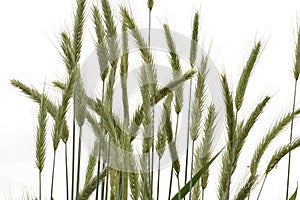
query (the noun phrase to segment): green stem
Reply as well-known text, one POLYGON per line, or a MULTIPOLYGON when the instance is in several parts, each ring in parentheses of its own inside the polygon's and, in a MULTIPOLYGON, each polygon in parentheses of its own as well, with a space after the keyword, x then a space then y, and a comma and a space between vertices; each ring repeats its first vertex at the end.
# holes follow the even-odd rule
MULTIPOLYGON (((288 159, 288 173, 287 178, 286 195, 286 200, 290 199, 289 198, 289 187, 290 173, 291 157, 291 152, 289 152, 288 159)), ((295 108, 296 101, 297 89, 297 79, 295 79, 294 91, 293 100, 293 105, 292 112, 294 115, 295 108)), ((292 142, 293 134, 294 117, 295 116, 293 115, 292 114, 291 125, 290 134, 290 138, 289 142, 291 143, 292 142)))
POLYGON ((39 170, 39 200, 41 200, 41 170, 39 170))
POLYGON ((192 85, 192 79, 190 79, 189 97, 188 112, 188 120, 187 124, 188 122, 187 131, 187 136, 186 140, 187 138, 186 150, 186 154, 185 171, 185 176, 184 185, 186 185, 187 181, 187 177, 188 165, 189 149, 189 140, 190 124, 190 113, 191 101, 192 85))
POLYGON ((206 189, 202 188, 202 200, 204 200, 204 194, 205 190, 206 189))
POLYGON ((82 126, 80 126, 79 129, 79 135, 78 150, 78 154, 77 169, 77 176, 76 191, 76 200, 79 200, 79 193, 80 177, 80 168, 81 152, 81 146, 82 130, 82 126))
POLYGON ((75 102, 76 104, 75 95, 75 91, 74 89, 73 96, 73 113, 72 130, 73 134, 71 135, 73 135, 72 139, 73 141, 72 146, 73 144, 72 149, 72 178, 71 195, 71 200, 75 199, 74 198, 74 179, 75 163, 75 130, 76 132, 75 123, 76 123, 75 118, 75 102))
MULTIPOLYGON (((101 123, 100 125, 100 129, 101 129, 99 133, 99 143, 98 152, 97 169, 97 173, 96 190, 96 195, 95 199, 98 200, 99 185, 100 179, 100 172, 101 168, 100 170, 101 160, 101 154, 102 138, 102 122, 99 123, 101 123)), ((102 95, 102 103, 104 102, 104 98, 105 84, 105 79, 103 80, 102 95)))
POLYGON ((259 200, 259 198, 263 189, 268 173, 267 175, 266 173, 261 187, 258 195, 257 200, 259 200))
POLYGON ((52 172, 51 188, 50 199, 51 200, 53 199, 53 191, 54 179, 55 167, 56 153, 56 149, 54 149, 53 165, 52 172))
MULTIPOLYGON (((195 140, 193 140, 192 143, 192 154, 191 163, 191 167, 190 176, 192 180, 193 174, 193 168, 194 154, 194 146, 195 140)), ((191 200, 192 190, 192 181, 190 181, 189 192, 189 200, 191 200)))
POLYGON ((69 198, 69 191, 68 187, 69 189, 68 173, 68 163, 67 154, 68 156, 67 147, 67 143, 65 143, 65 166, 66 180, 66 199, 68 200, 69 198))
MULTIPOLYGON (((108 143, 107 158, 107 169, 109 169, 110 161, 110 154, 111 148, 110 144, 111 146, 110 142, 111 144, 110 139, 110 138, 108 135, 108 143)), ((106 178, 105 193, 105 200, 109 199, 108 198, 108 189, 109 175, 108 171, 110 170, 107 170, 106 173, 106 178)))
POLYGON ((157 200, 159 200, 159 194, 160 180, 160 164, 161 160, 159 157, 158 166, 158 172, 157 187, 157 200))
POLYGON ((179 174, 177 174, 177 178, 178 192, 178 200, 181 200, 180 187, 180 183, 179 174))
MULTIPOLYGON (((229 174, 227 186, 226 196, 226 200, 229 200, 230 196, 230 189, 232 173, 232 168, 234 156, 235 142, 236 133, 234 133, 232 140, 231 142, 230 140, 230 150, 229 155, 230 153, 229 157, 230 161, 229 166, 229 174)), ((235 114, 235 126, 237 122, 238 111, 236 111, 235 114)), ((237 127, 233 128, 236 129, 236 128, 237 127)))
POLYGON ((172 199, 171 198, 172 185, 173 175, 173 168, 171 165, 171 171, 170 178, 169 189, 168 200, 172 199))
MULTIPOLYGON (((173 174, 173 166, 171 169, 170 181, 169 186, 169 194, 168 199, 172 198, 171 197, 172 186, 173 174)), ((176 121, 175 136, 175 144, 177 140, 178 131, 179 113, 177 113, 176 121)))

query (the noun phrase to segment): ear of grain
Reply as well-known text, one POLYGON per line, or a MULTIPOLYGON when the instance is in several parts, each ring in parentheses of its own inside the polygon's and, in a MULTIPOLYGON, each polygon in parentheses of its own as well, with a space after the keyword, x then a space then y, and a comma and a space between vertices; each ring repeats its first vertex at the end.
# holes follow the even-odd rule
MULTIPOLYGON (((181 76, 182 75, 182 71, 179 57, 176 50, 176 46, 174 41, 170 32, 169 26, 166 24, 163 25, 164 28, 166 40, 168 46, 169 54, 169 58, 173 73, 173 79, 177 79, 176 78, 181 76)), ((176 88, 174 92, 175 96, 175 111, 177 114, 181 112, 183 105, 183 83, 176 88)))
POLYGON ((166 133, 164 128, 164 124, 166 117, 164 112, 163 111, 161 118, 158 132, 157 136, 156 147, 156 151, 159 157, 159 159, 161 159, 164 153, 166 145, 167 138, 166 133))
POLYGON ((97 7, 95 6, 93 6, 93 11, 92 9, 93 14, 93 18, 96 35, 97 37, 96 46, 98 61, 100 68, 100 72, 102 81, 105 80, 108 74, 109 70, 108 55, 108 51, 107 46, 105 40, 105 33, 101 18, 100 13, 97 7))
POLYGON ((235 150, 234 156, 235 154, 234 166, 236 166, 238 158, 249 133, 251 129, 263 111, 270 99, 270 97, 266 96, 256 107, 249 117, 245 124, 237 132, 237 137, 235 145, 235 150))
POLYGON ((296 138, 295 140, 288 144, 284 146, 279 148, 273 155, 270 161, 269 162, 265 172, 265 174, 267 174, 273 170, 273 169, 279 162, 283 157, 296 148, 300 146, 300 138, 296 138))
MULTIPOLYGON (((200 160, 202 156, 201 154, 201 150, 200 146, 198 147, 197 147, 194 156, 193 154, 195 162, 194 163, 193 162, 194 166, 193 176, 195 176, 195 175, 201 168, 201 162, 200 160)), ((196 200, 200 199, 200 192, 201 194, 200 185, 200 181, 196 181, 198 182, 194 185, 192 192, 192 200, 196 200)))
POLYGON ((295 60, 294 73, 294 77, 297 81, 298 80, 300 71, 300 28, 299 26, 297 34, 298 38, 297 39, 297 43, 295 51, 295 60))
POLYGON ((43 170, 46 157, 46 137, 47 119, 47 102, 42 97, 41 102, 38 117, 38 126, 36 136, 36 165, 40 172, 43 170))
POLYGON ((261 47, 261 42, 258 42, 253 48, 245 67, 240 77, 236 91, 235 103, 237 111, 238 109, 239 111, 241 107, 244 99, 244 95, 247 87, 250 76, 259 55, 261 47))
POLYGON ((193 26, 192 37, 190 48, 190 64, 192 68, 195 66, 196 59, 197 55, 198 36, 199 28, 199 14, 197 11, 194 16, 193 26))
POLYGON ((148 5, 148 9, 151 11, 153 7, 154 1, 155 0, 148 0, 147 5, 148 5))
POLYGON ((54 150, 56 150, 58 146, 60 140, 62 136, 64 126, 64 120, 68 107, 70 98, 72 97, 74 86, 78 76, 79 70, 78 68, 75 68, 72 72, 67 83, 64 91, 63 92, 62 100, 61 105, 60 105, 56 114, 53 133, 52 135, 53 145, 54 150))
MULTIPOLYGON (((83 29, 85 18, 85 14, 86 0, 77 0, 77 6, 75 18, 73 33, 73 47, 74 51, 75 63, 78 63, 80 58, 82 43, 83 29)), ((73 68, 74 70, 74 67, 73 68)))
POLYGON ((191 117, 190 134, 193 141, 195 141, 198 137, 200 133, 201 122, 202 114, 204 109, 205 97, 205 81, 207 72, 206 70, 206 66, 207 62, 204 62, 204 65, 202 65, 200 70, 198 71, 197 76, 197 81, 194 98, 192 105, 191 112, 191 117))
POLYGON ((66 32, 62 32, 61 35, 61 48, 63 52, 62 57, 62 58, 64 62, 68 72, 69 72, 73 69, 75 60, 74 55, 73 49, 72 47, 72 43, 70 38, 66 32))
POLYGON ((293 117, 299 115, 299 109, 297 109, 294 114, 290 113, 289 113, 277 122, 269 131, 265 137, 263 137, 263 138, 257 147, 253 156, 252 161, 251 159, 250 170, 251 174, 254 175, 257 173, 257 169, 261 159, 264 154, 266 150, 270 144, 286 127, 291 121, 293 117))
MULTIPOLYGON (((202 141, 201 150, 200 155, 201 153, 200 162, 201 166, 205 166, 205 164, 207 164, 211 158, 212 150, 212 144, 214 136, 214 132, 216 124, 216 119, 217 115, 215 107, 213 104, 211 104, 208 109, 208 114, 205 121, 204 128, 204 136, 202 141)), ((209 169, 207 169, 203 174, 201 178, 201 186, 203 190, 207 187, 209 175, 209 169)))
POLYGON ((84 187, 88 185, 91 181, 93 177, 95 168, 97 161, 97 157, 99 141, 96 139, 94 143, 94 145, 92 151, 89 156, 88 162, 85 175, 85 180, 84 187))
POLYGON ((76 81, 74 89, 75 93, 75 99, 76 103, 75 108, 75 115, 77 122, 80 127, 82 127, 85 121, 87 109, 86 107, 87 105, 87 101, 86 96, 82 79, 80 73, 79 73, 77 81, 76 81))
POLYGON ((149 48, 148 48, 144 39, 138 29, 133 18, 129 14, 126 8, 122 7, 121 8, 121 13, 123 20, 124 23, 126 24, 127 28, 131 30, 132 35, 135 40, 137 47, 139 47, 140 53, 143 60, 146 65, 147 69, 148 80, 150 84, 150 87, 151 95, 154 95, 157 88, 157 74, 154 62, 154 60, 149 48))

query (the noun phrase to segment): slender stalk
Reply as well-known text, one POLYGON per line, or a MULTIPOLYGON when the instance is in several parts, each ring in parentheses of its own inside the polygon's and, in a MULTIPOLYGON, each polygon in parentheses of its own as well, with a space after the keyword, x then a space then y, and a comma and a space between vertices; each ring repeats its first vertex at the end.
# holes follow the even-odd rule
POLYGON ((258 195, 257 200, 259 200, 259 198, 263 189, 265 182, 267 178, 268 173, 267 175, 266 173, 261 187, 258 195))
MULTIPOLYGON (((104 200, 105 189, 105 185, 106 181, 104 178, 102 182, 101 195, 101 200, 104 200)), ((105 167, 105 163, 103 163, 102 168, 103 170, 105 167)))
MULTIPOLYGON (((290 172, 291 156, 291 152, 289 152, 288 159, 288 173, 287 178, 286 195, 286 200, 290 199, 289 198, 289 188, 290 172)), ((295 111, 295 108, 297 92, 297 79, 295 79, 294 89, 293 100, 293 104, 292 113, 296 112, 295 111)), ((289 142, 291 143, 292 142, 293 134, 294 117, 294 116, 293 114, 291 121, 290 138, 289 142)))
MULTIPOLYGON (((171 169, 170 181, 169 186, 169 192, 168 199, 172 198, 171 197, 172 186, 173 174, 173 166, 171 169)), ((176 123, 175 136, 175 142, 176 144, 178 132, 179 114, 178 112, 176 119, 176 123)))
POLYGON ((39 200, 41 200, 41 186, 42 188, 41 183, 41 170, 39 170, 39 200))
POLYGON ((160 164, 161 160, 159 157, 158 166, 158 172, 157 187, 157 200, 159 200, 159 191, 160 187, 159 189, 160 185, 160 164))
POLYGON ((180 183, 179 174, 177 174, 177 178, 178 192, 178 200, 181 200, 180 187, 180 183))
POLYGON ((202 192, 202 200, 204 200, 204 195, 205 189, 203 187, 202 192))
POLYGON ((75 168, 74 170, 75 164, 75 132, 76 130, 75 125, 76 121, 75 116, 75 102, 76 104, 75 95, 75 89, 73 92, 73 113, 72 130, 73 134, 71 135, 73 135, 72 140, 73 140, 72 147, 72 178, 71 195, 71 200, 75 199, 74 198, 74 174, 75 168))
POLYGON ((191 105, 191 101, 192 85, 192 79, 190 79, 189 97, 188 112, 188 120, 187 124, 188 122, 187 131, 187 137, 186 150, 186 154, 185 171, 185 176, 184 185, 186 185, 187 181, 187 176, 188 164, 189 148, 189 138, 190 132, 189 134, 190 130, 190 114, 191 108, 190 110, 191 105))
MULTIPOLYGON (((101 151, 102 137, 102 133, 100 130, 99 137, 99 142, 98 153, 97 170, 97 174, 96 191, 96 195, 95 199, 98 200, 99 184, 100 175, 101 169, 100 170, 101 160, 101 151)), ((102 103, 104 102, 104 98, 105 86, 105 79, 101 82, 103 83, 102 94, 102 103)), ((100 128, 102 131, 102 122, 99 123, 101 123, 100 126, 101 126, 100 128)))
MULTIPOLYGON (((192 143, 192 151, 191 166, 190 174, 191 180, 192 180, 193 174, 193 169, 194 155, 194 146, 195 140, 193 140, 192 143)), ((192 190, 192 181, 191 182, 190 180, 189 193, 189 200, 191 200, 192 190)))
POLYGON ((53 200, 53 191, 54 179, 55 165, 56 155, 56 151, 54 148, 54 152, 53 163, 52 174, 51 187, 50 200, 53 200))
POLYGON ((68 200, 69 198, 69 191, 68 187, 69 189, 68 173, 68 164, 67 153, 68 155, 67 148, 67 143, 65 143, 65 166, 66 180, 66 199, 68 200))
MULTIPOLYGON (((108 135, 108 144, 107 159, 107 169, 109 169, 110 159, 110 154, 111 148, 110 144, 111 146, 110 142, 110 138, 108 135)), ((108 171, 110 170, 107 170, 106 173, 106 178, 105 193, 105 200, 109 199, 108 198, 108 187, 109 175, 108 171)))
POLYGON ((79 193, 80 177, 80 168, 81 152, 81 144, 82 130, 82 126, 80 126, 79 129, 79 134, 78 149, 78 154, 77 169, 77 176, 76 191, 76 200, 79 200, 79 193))
POLYGON ((172 185, 173 175, 173 166, 171 169, 170 179, 169 188, 168 200, 172 199, 171 198, 172 185))
MULTIPOLYGON (((229 169, 229 173, 228 182, 226 196, 226 200, 229 200, 230 194, 231 177, 232 175, 232 168, 234 156, 235 142, 235 136, 236 132, 233 137, 232 141, 228 141, 230 142, 230 150, 229 154, 230 158, 229 169)), ((236 110, 235 115, 235 125, 237 122, 238 110, 237 112, 236 110)))

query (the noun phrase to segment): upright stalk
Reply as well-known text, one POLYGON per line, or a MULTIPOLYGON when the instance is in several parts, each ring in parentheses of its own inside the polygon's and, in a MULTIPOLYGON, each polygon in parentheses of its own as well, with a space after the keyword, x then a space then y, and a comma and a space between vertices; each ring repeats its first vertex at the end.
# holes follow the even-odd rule
MULTIPOLYGON (((291 156, 291 152, 289 152, 288 157, 288 173, 287 178, 286 195, 286 200, 290 199, 289 198, 289 188, 290 172, 291 156)), ((295 79, 294 87, 293 102, 292 113, 296 112, 295 111, 296 98, 297 92, 297 79, 295 79)), ((291 143, 292 142, 293 134, 294 117, 294 115, 292 115, 291 124, 290 134, 290 138, 289 142, 291 143)))
POLYGON ((267 178, 268 173, 267 175, 266 173, 261 187, 258 195, 257 200, 259 200, 259 198, 263 189, 265 182, 267 178))
POLYGON ((69 198, 69 191, 68 187, 69 189, 68 173, 68 164, 67 153, 68 155, 67 148, 67 143, 65 143, 65 166, 66 180, 66 199, 68 200, 69 198))
POLYGON ((77 176, 76 191, 76 200, 79 200, 79 193, 80 177, 80 168, 81 152, 81 144, 82 130, 82 126, 80 126, 79 129, 79 134, 78 149, 78 154, 77 169, 77 176))
POLYGON ((187 138, 186 147, 186 154, 185 171, 185 176, 184 185, 186 185, 187 181, 187 177, 188 165, 189 149, 189 138, 190 132, 189 134, 190 130, 190 121, 191 101, 192 85, 192 79, 190 79, 189 97, 188 112, 188 120, 187 125, 188 123, 187 130, 187 136, 186 140, 187 138))
MULTIPOLYGON (((170 200, 171 196, 172 187, 173 175, 173 166, 171 169, 170 180, 169 187, 169 191, 168 200, 170 200)), ((176 145, 178 130, 179 115, 179 114, 178 112, 176 119, 176 123, 175 136, 175 143, 176 145)))
POLYGON ((73 113, 72 130, 73 134, 71 135, 73 135, 72 140, 73 140, 72 147, 72 178, 71 195, 71 200, 75 199, 74 198, 74 174, 75 168, 74 170, 75 164, 75 132, 76 130, 75 126, 76 122, 75 115, 75 102, 76 104, 75 95, 75 89, 73 92, 73 113))
MULTIPOLYGON (((192 180, 193 174, 193 169, 194 155, 194 146, 195 140, 193 140, 192 143, 192 151, 191 166, 190 174, 191 180, 192 180)), ((189 200, 191 200, 192 190, 192 181, 191 182, 190 180, 189 193, 189 200)))
POLYGON ((159 157, 158 166, 158 172, 157 187, 157 200, 159 200, 159 191, 160 187, 159 189, 160 185, 160 164, 161 160, 159 157))
POLYGON ((177 178, 178 192, 178 200, 181 200, 180 187, 180 183, 179 174, 177 174, 177 178))
POLYGON ((106 169, 107 167, 106 174, 106 178, 105 193, 105 200, 109 199, 108 198, 108 187, 109 175, 108 170, 109 172, 108 168, 109 170, 110 156, 111 147, 110 144, 111 146, 110 141, 110 137, 108 134, 108 144, 107 159, 107 165, 106 169))
POLYGON ((39 200, 41 200, 41 170, 39 170, 39 200))
MULTIPOLYGON (((231 145, 229 155, 230 153, 229 157, 230 155, 229 171, 228 183, 226 195, 226 200, 229 200, 230 194, 231 177, 232 175, 232 167, 234 155, 235 143, 235 139, 236 131, 235 131, 232 141, 229 141, 230 145, 231 145)), ((235 114, 235 126, 237 122, 238 111, 236 111, 235 114)))
POLYGON ((54 149, 54 153, 53 162, 52 174, 51 187, 50 200, 53 200, 53 192, 54 178, 55 167, 56 153, 56 149, 54 149))
MULTIPOLYGON (((99 142, 98 153, 97 170, 97 174, 96 191, 96 195, 95 199, 98 200, 99 185, 100 173, 101 157, 101 153, 102 137, 102 122, 100 122, 100 130, 101 128, 99 135, 99 142)), ((105 83, 105 79, 101 82, 103 83, 102 94, 102 103, 104 103, 104 99, 105 83)))

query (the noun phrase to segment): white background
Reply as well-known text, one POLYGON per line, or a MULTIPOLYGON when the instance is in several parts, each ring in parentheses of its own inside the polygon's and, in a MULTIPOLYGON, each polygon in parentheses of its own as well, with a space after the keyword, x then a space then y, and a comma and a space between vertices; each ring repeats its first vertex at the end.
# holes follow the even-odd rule
MULTIPOLYGON (((195 11, 200 10, 201 20, 201 30, 200 35, 201 41, 206 50, 212 42, 211 57, 220 71, 228 74, 230 85, 235 87, 239 76, 254 42, 261 39, 264 45, 264 49, 251 79, 250 85, 246 94, 245 107, 241 112, 241 117, 252 109, 257 102, 266 94, 273 96, 271 102, 267 107, 267 111, 257 123, 241 156, 241 164, 233 178, 233 193, 247 174, 247 168, 255 145, 276 119, 291 108, 293 85, 293 69, 297 22, 299 18, 300 2, 296 0, 213 0, 194 1, 164 0, 165 1, 154 1, 152 28, 161 28, 163 23, 168 22, 172 30, 187 36, 191 35, 192 19, 195 11)), ((52 94, 56 91, 50 87, 51 80, 64 78, 64 66, 57 49, 59 45, 58 39, 60 31, 70 29, 76 1, 68 0, 30 0, 24 1, 18 0, 2 1, 0 9, 0 89, 1 93, 0 108, 0 199, 19 199, 27 191, 37 195, 38 171, 35 167, 34 138, 37 120, 37 106, 20 92, 9 84, 10 79, 18 79, 41 90, 45 80, 47 84, 47 89, 52 94)), ((285 190, 287 159, 284 159, 274 171, 269 176, 261 199, 283 199, 285 195, 285 190)), ((147 28, 147 8, 145 0, 127 1, 111 1, 116 12, 119 5, 129 5, 140 27, 147 28)), ((62 156, 63 150, 62 145, 59 149, 56 177, 55 197, 61 199, 65 197, 64 188, 64 172, 62 156)), ((49 198, 52 154, 49 150, 43 175, 44 179, 44 196, 49 198)), ((296 150, 293 156, 291 190, 295 190, 296 182, 300 180, 299 163, 300 150, 296 150)), ((83 60, 93 49, 92 28, 87 28, 84 35, 83 60)), ((288 143, 288 130, 271 146, 263 161, 268 160, 276 146, 288 143)), ((206 196, 210 199, 215 199, 216 187, 212 183, 206 196)), ((161 189, 161 198, 165 199, 168 183, 165 181, 165 188, 161 189)), ((165 180, 169 178, 169 169, 165 169, 162 176, 165 180)), ((299 126, 295 125, 295 135, 299 135, 299 126)), ((51 149, 52 145, 49 137, 47 148, 51 149)), ((265 164, 262 164, 259 172, 263 172, 265 164)), ((92 1, 88 1, 88 7, 92 6, 92 1)), ((256 197, 257 188, 252 196, 256 197)), ((119 19, 121 15, 117 14, 115 18, 119 19)), ((90 11, 87 18, 90 22, 90 11)), ((49 136, 52 128, 49 127, 49 136)))

